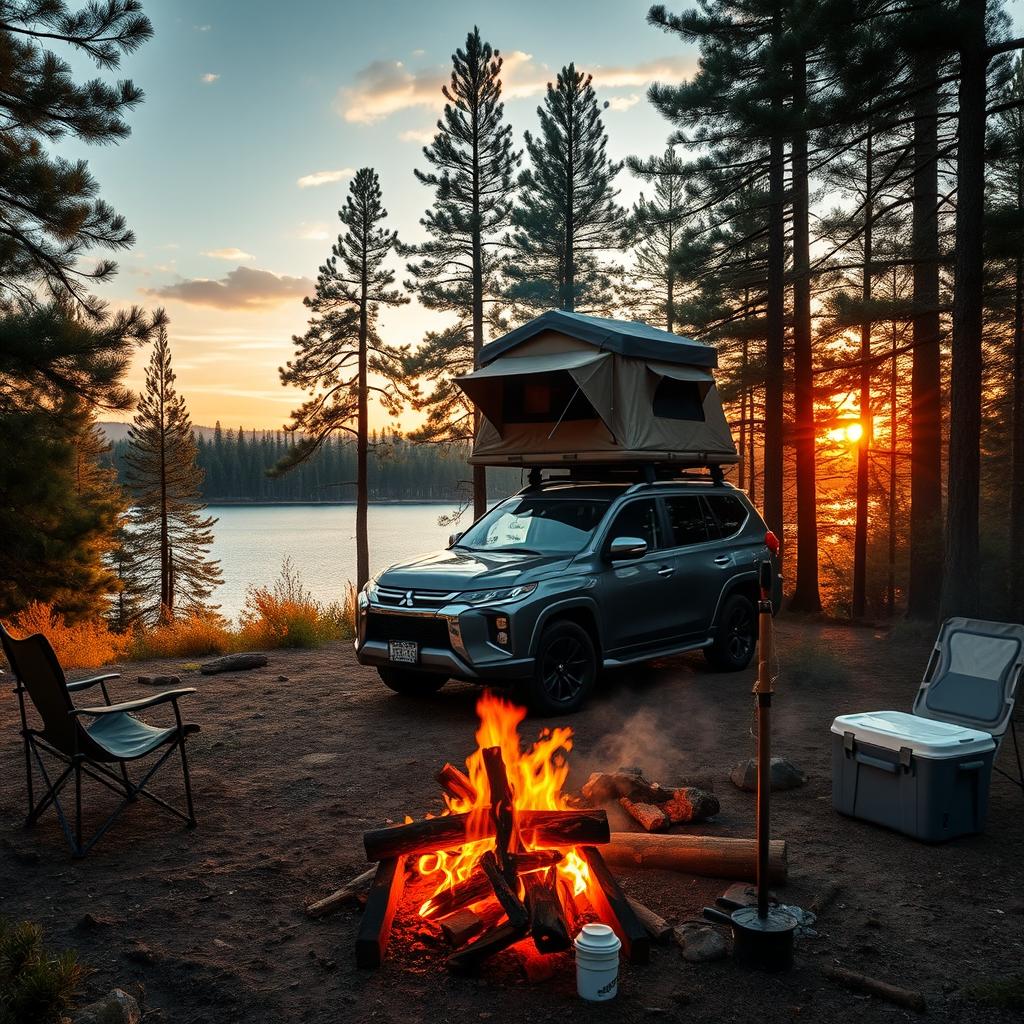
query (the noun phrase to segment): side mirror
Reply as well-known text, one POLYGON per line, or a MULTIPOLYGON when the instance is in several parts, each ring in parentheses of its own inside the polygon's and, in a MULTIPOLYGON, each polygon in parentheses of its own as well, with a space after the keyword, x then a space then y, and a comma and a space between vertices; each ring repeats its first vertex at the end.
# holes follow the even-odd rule
POLYGON ((464 531, 458 531, 450 534, 448 540, 448 546, 453 547, 460 540, 464 533, 464 531))
POLYGON ((607 558, 611 561, 630 560, 642 558, 647 552, 648 546, 646 541, 640 538, 627 536, 614 538, 609 545, 607 558))

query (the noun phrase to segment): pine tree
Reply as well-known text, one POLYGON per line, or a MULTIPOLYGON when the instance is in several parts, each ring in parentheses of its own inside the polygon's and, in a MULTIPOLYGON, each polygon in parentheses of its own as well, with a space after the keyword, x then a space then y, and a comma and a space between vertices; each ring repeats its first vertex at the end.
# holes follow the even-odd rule
POLYGON ((613 305, 611 268, 605 263, 605 254, 621 247, 624 212, 617 204, 613 180, 622 167, 607 156, 607 138, 590 75, 579 72, 572 63, 560 70, 554 84, 549 83, 544 104, 538 108, 540 135, 524 134, 531 165, 519 177, 519 203, 513 212, 512 254, 506 269, 509 285, 507 293, 523 320, 552 308, 581 312, 608 313, 613 305))
MULTIPOLYGON (((409 436, 414 440, 444 442, 467 439, 479 427, 479 416, 452 379, 475 369, 488 327, 499 321, 497 273, 504 233, 510 224, 514 187, 513 174, 522 157, 513 148, 511 127, 505 123, 500 80, 502 60, 475 28, 467 36, 465 48, 455 51, 450 82, 442 90, 447 102, 433 142, 422 151, 433 171, 414 171, 418 180, 434 191, 434 204, 421 221, 429 240, 402 250, 403 254, 417 258, 407 266, 412 279, 407 284, 426 308, 456 315, 456 322, 441 332, 431 332, 409 361, 408 377, 429 383, 429 391, 416 390, 412 406, 427 413, 425 424, 409 436)), ((485 467, 473 467, 473 505, 477 518, 486 510, 485 467)))
POLYGON ((196 462, 196 443, 184 398, 176 392, 166 325, 160 324, 136 414, 128 434, 128 449, 125 456, 127 485, 134 503, 129 523, 136 549, 134 573, 146 594, 145 615, 150 620, 171 620, 178 610, 207 610, 207 601, 222 580, 219 563, 208 558, 208 550, 213 542, 212 528, 217 520, 203 514, 205 509, 200 496, 202 473, 196 462))
POLYGON ((670 332, 676 331, 678 292, 683 283, 679 280, 676 252, 689 217, 686 208, 686 183, 693 173, 670 146, 662 155, 645 160, 630 156, 625 163, 634 175, 653 186, 653 197, 642 194, 631 211, 626 230, 634 244, 633 253, 634 261, 628 285, 620 291, 620 301, 640 320, 662 325, 670 332))
POLYGON ((298 354, 279 371, 282 384, 309 392, 310 398, 294 411, 288 429, 299 434, 299 439, 272 471, 278 475, 308 461, 336 431, 345 431, 356 438, 356 515, 357 587, 361 588, 370 577, 367 526, 368 498, 368 396, 373 391, 386 410, 396 415, 400 409, 404 352, 384 343, 376 330, 380 307, 405 304, 410 300, 392 287, 396 275, 384 265, 398 243, 397 233, 381 226, 386 218, 377 172, 363 167, 354 175, 345 206, 338 215, 345 229, 332 248, 332 254, 319 269, 315 295, 304 300, 312 314, 306 334, 292 338, 298 354))

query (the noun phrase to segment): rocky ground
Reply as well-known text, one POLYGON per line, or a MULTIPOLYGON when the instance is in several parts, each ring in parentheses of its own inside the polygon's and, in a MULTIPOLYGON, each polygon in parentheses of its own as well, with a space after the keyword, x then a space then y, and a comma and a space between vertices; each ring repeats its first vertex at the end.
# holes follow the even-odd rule
MULTIPOLYGON (((443 968, 444 951, 420 940, 410 892, 398 913, 390 958, 380 972, 359 971, 352 962, 358 907, 311 923, 302 907, 364 869, 359 836, 366 828, 441 809, 433 772, 446 760, 460 762, 473 748, 475 688, 450 683, 432 700, 412 701, 390 694, 343 644, 319 651, 273 652, 265 669, 221 676, 185 675, 174 662, 126 665, 114 699, 141 696, 138 675, 176 671, 200 690, 186 705, 203 732, 190 742, 199 827, 191 832, 145 803, 132 808, 85 861, 70 860, 52 813, 29 832, 21 828, 25 790, 15 702, 9 696, 0 709, 0 914, 41 922, 51 947, 75 947, 93 970, 86 995, 92 999, 116 986, 143 993, 149 1019, 176 1022, 444 1022, 686 1019, 752 1021, 830 1020, 853 1012, 859 1020, 890 1021, 914 1014, 869 997, 853 995, 823 977, 820 967, 836 963, 925 993, 931 1019, 1019 1021, 1019 1011, 978 1002, 978 984, 999 1003, 1005 981, 1024 970, 1024 795, 995 776, 986 834, 934 847, 840 816, 831 807, 829 724, 837 713, 890 707, 908 710, 928 653, 929 638, 781 620, 778 624, 781 672, 776 701, 775 749, 806 771, 808 784, 775 798, 775 834, 789 841, 790 880, 781 897, 804 906, 834 881, 843 889, 818 923, 818 938, 800 940, 796 969, 777 978, 744 973, 730 961, 688 964, 676 946, 656 948, 647 967, 624 966, 615 1004, 583 1004, 577 999, 569 961, 545 981, 528 981, 517 949, 502 954, 476 978, 452 977, 443 968)), ((714 676, 695 656, 610 675, 592 705, 570 722, 576 733, 570 783, 578 787, 593 770, 636 764, 665 785, 710 775, 722 804, 718 820, 701 828, 723 835, 753 835, 754 797, 729 783, 730 770, 752 752, 752 672, 714 676)), ((656 871, 618 872, 625 890, 676 923, 692 918, 725 887, 723 882, 656 871)), ((85 805, 98 820, 112 797, 87 788, 85 805)), ((158 791, 177 797, 180 778, 170 766, 161 773, 158 791)), ((525 737, 546 723, 526 722, 525 737)))

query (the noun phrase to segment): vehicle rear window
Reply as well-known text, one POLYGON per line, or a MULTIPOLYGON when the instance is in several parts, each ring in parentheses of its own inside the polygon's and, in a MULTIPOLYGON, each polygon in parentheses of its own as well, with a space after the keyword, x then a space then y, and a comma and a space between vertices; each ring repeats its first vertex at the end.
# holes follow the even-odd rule
POLYGON ((698 495, 672 496, 665 498, 671 532, 671 546, 675 547, 705 542, 708 538, 708 531, 704 510, 698 495))
POLYGON ((739 532, 747 517, 747 510, 741 501, 734 495, 708 495, 704 497, 718 521, 722 537, 732 536, 739 532))

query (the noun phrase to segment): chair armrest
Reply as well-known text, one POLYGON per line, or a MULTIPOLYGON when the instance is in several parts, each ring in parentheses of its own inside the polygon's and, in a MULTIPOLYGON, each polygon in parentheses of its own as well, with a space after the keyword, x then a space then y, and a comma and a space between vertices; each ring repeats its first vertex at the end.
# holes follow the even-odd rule
POLYGON ((89 688, 93 686, 111 679, 119 678, 121 673, 116 672, 67 683, 67 688, 69 692, 75 692, 89 688))
POLYGON ((197 692, 196 688, 182 688, 175 690, 167 691, 148 697, 111 705, 86 708, 74 708, 68 713, 73 716, 83 714, 95 716, 113 713, 124 713, 143 709, 169 702, 176 702, 177 698, 197 692))

